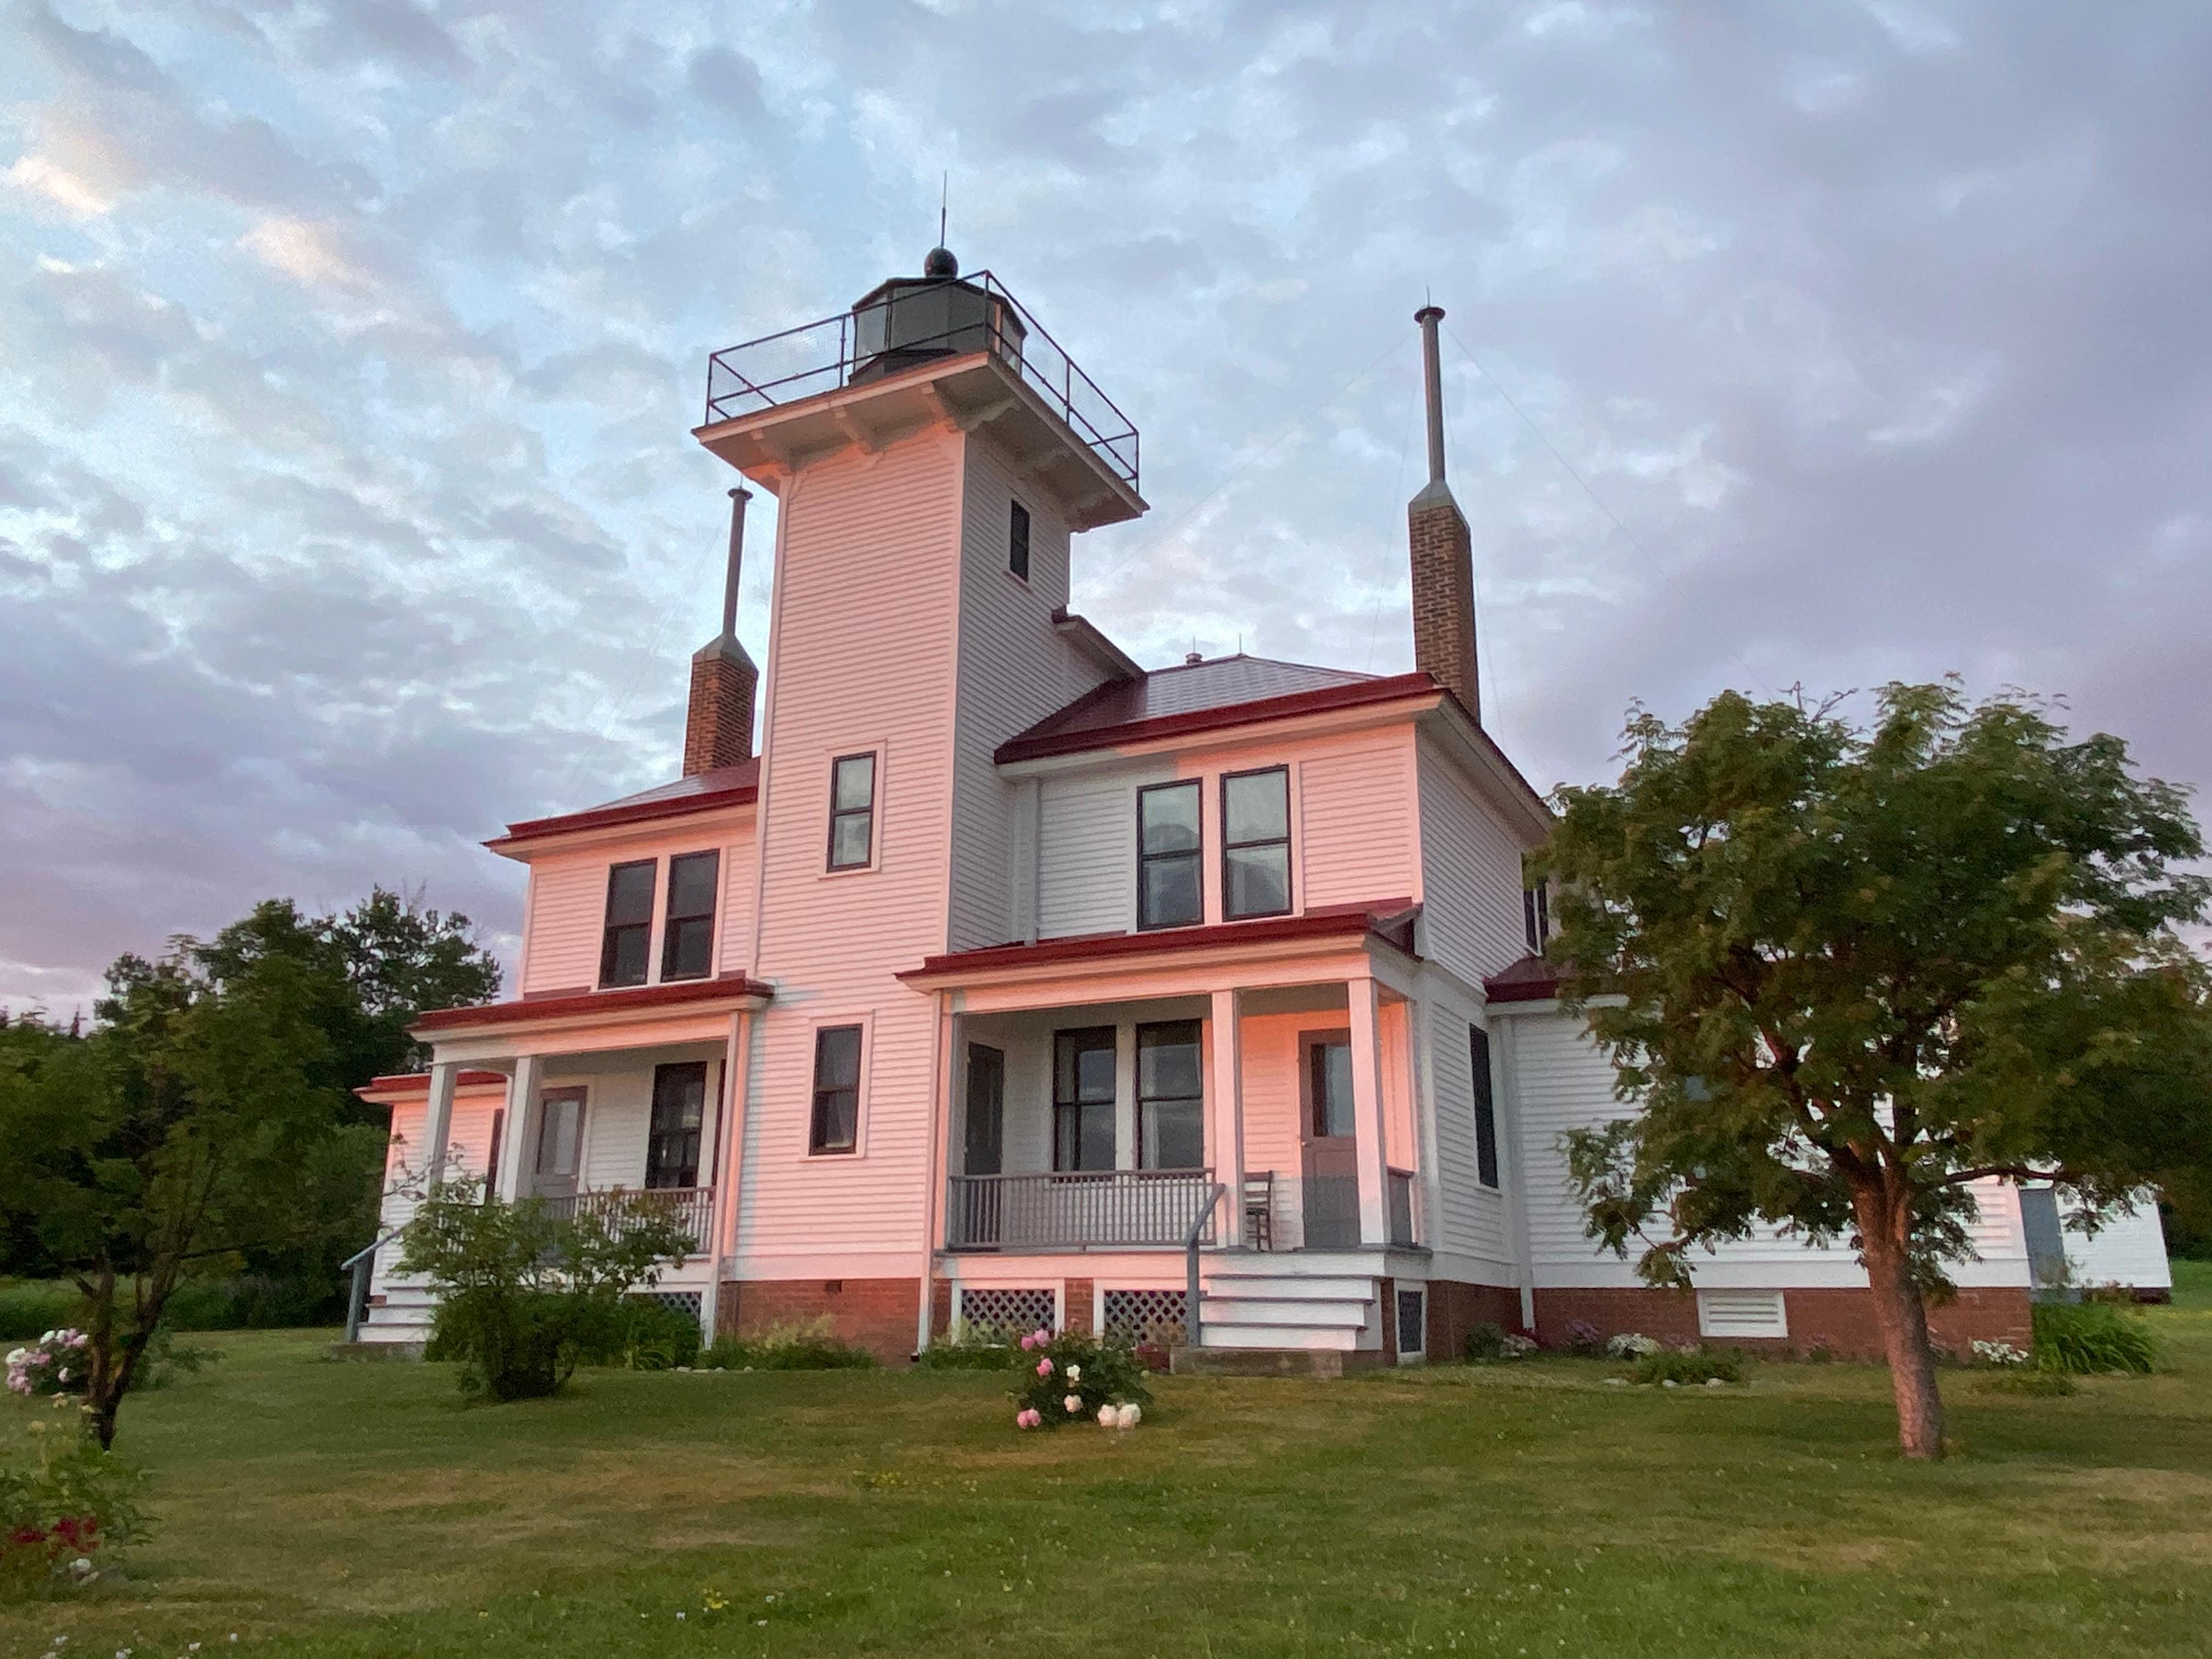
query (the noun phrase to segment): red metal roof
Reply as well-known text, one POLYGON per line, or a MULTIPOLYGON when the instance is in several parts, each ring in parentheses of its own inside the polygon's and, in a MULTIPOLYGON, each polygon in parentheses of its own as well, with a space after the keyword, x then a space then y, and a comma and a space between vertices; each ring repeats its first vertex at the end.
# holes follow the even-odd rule
POLYGON ((1000 763, 1439 693, 1437 682, 1424 672, 1382 678, 1241 655, 1151 672, 1138 680, 1109 682, 1005 743, 995 754, 1000 763))
POLYGON ((717 978, 621 989, 535 995, 503 1002, 425 1012, 409 1028, 417 1033, 599 1013, 611 1013, 740 998, 769 999, 773 989, 739 974, 717 978))
POLYGON ((1011 944, 927 957, 920 968, 901 973, 901 979, 915 980, 950 975, 1066 964, 1154 954, 1182 954, 1211 948, 1285 941, 1375 937, 1410 956, 1413 953, 1413 926, 1420 908, 1408 898, 1400 897, 1360 904, 1326 907, 1298 915, 1133 933, 1078 935, 1026 944, 1011 944))
POLYGON ((554 835, 692 814, 750 803, 757 799, 759 761, 757 756, 734 766, 713 769, 592 807, 569 813, 509 823, 504 835, 483 844, 495 849, 554 835))
MULTIPOLYGON (((392 1091, 420 1085, 427 1090, 430 1073, 422 1073, 380 1075, 372 1079, 369 1084, 354 1091, 357 1094, 392 1091)), ((457 1087, 486 1086, 506 1084, 508 1080, 506 1073, 492 1070, 464 1069, 457 1075, 457 1087)))
POLYGON ((1560 978, 1554 964, 1541 957, 1525 956, 1497 975, 1485 980, 1484 986, 1487 1000, 1493 1002, 1516 1002, 1549 1000, 1558 996, 1560 978))

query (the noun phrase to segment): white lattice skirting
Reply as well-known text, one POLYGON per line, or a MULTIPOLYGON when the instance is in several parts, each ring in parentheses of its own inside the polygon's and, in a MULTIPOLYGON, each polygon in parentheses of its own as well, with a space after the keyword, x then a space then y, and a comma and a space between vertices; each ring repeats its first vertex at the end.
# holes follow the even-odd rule
POLYGON ((1133 1344, 1149 1343, 1169 1347, 1182 1343, 1187 1331, 1187 1298, 1185 1291, 1157 1289, 1108 1290, 1103 1293, 1103 1335, 1133 1344))
POLYGON ((964 1334, 971 1338, 1012 1340, 1039 1329, 1050 1329, 1055 1326, 1056 1294, 1050 1287, 1030 1289, 962 1288, 960 1304, 960 1318, 964 1334))

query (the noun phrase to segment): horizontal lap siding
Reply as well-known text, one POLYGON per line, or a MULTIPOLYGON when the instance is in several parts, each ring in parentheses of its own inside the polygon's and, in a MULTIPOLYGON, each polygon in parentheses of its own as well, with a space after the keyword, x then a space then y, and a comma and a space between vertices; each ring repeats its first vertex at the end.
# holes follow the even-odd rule
MULTIPOLYGON (((617 1187, 635 1189, 644 1186, 652 1080, 651 1070, 607 1073, 581 1079, 587 1088, 580 1187, 586 1190, 605 1190, 617 1187)), ((571 1080, 567 1079, 549 1079, 550 1085, 571 1080)))
POLYGON ((1424 949, 1427 955, 1471 983, 1496 973, 1526 954, 1521 847, 1447 761, 1425 743, 1419 754, 1424 949))
MULTIPOLYGON (((1447 1004, 1431 1004, 1425 1012, 1431 1050, 1437 1174, 1443 1212, 1434 1244, 1440 1250, 1506 1260, 1510 1256, 1501 1191, 1481 1184, 1477 1147, 1469 1042, 1470 1024, 1463 1012, 1447 1004)), ((1501 1170, 1501 1180, 1511 1178, 1512 1170, 1501 1170)), ((1507 1162, 1511 1149, 1500 1146, 1507 1162)), ((1499 1115, 1502 1139, 1504 1115, 1499 1115)))
POLYGON ((1304 909, 1419 894, 1413 847, 1417 817, 1413 785, 1410 736, 1401 736, 1384 744, 1305 758, 1298 767, 1301 847, 1297 857, 1304 892, 1294 901, 1304 909))
POLYGON ((1252 1016, 1242 1021, 1244 1168, 1249 1171, 1273 1171, 1274 1247, 1284 1249, 1297 1245, 1297 1194, 1303 1170, 1302 1081, 1299 1072, 1301 1038, 1304 1033, 1342 1029, 1342 1013, 1252 1016))
POLYGON ((951 728, 963 440, 954 434, 930 431, 867 457, 848 452, 803 471, 782 501, 759 843, 763 863, 757 961, 776 995, 758 1022, 744 1139, 745 1196, 738 1226, 739 1277, 778 1278, 777 1261, 836 1255, 857 1277, 896 1255, 910 1262, 925 1244, 934 1025, 933 1002, 895 977, 945 947, 952 770, 951 728), (860 1154, 809 1157, 814 1031, 820 1024, 866 1024, 860 1154), (876 869, 836 876, 824 873, 831 757, 880 744, 876 869))
POLYGON ((755 842, 750 833, 724 846, 722 859, 717 971, 723 974, 745 972, 750 965, 752 945, 752 909, 756 891, 757 863, 755 842))
POLYGON ((994 757, 997 746, 1081 696, 1102 678, 1054 629, 1050 617, 1068 598, 1068 531, 1046 492, 1017 480, 991 444, 971 437, 965 455, 959 656, 960 690, 955 733, 955 780, 948 939, 953 951, 1007 942, 1016 931, 1010 908, 1016 787, 1000 780, 994 757), (1030 580, 1024 585, 1007 568, 1010 503, 1018 499, 1031 513, 1030 580))
POLYGON ((1049 938, 1126 931, 1134 924, 1136 880, 1136 792, 1141 786, 1172 778, 1172 764, 1163 762, 1104 773, 1047 778, 1041 786, 1039 853, 1039 936, 1049 938))
POLYGON ((525 980, 521 988, 525 994, 590 986, 597 983, 609 860, 603 854, 545 859, 533 865, 525 980))

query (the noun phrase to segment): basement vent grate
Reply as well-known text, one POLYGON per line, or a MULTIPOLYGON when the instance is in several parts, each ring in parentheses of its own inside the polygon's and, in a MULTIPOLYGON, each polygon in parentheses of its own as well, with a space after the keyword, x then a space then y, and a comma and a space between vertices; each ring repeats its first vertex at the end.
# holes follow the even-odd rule
POLYGON ((1425 1346, 1425 1291, 1400 1289, 1396 1294, 1397 1347, 1401 1358, 1423 1355, 1425 1346))
POLYGON ((1713 1338, 1787 1338, 1788 1331, 1784 1296, 1781 1291, 1738 1290, 1708 1290, 1697 1292, 1700 1336, 1713 1338))
POLYGON ((1187 1330, 1186 1291, 1149 1289, 1108 1290, 1103 1293, 1103 1335, 1133 1344, 1152 1344, 1168 1348, 1184 1342, 1187 1330))
POLYGON ((1055 1328, 1055 1293, 1052 1288, 1027 1289, 962 1288, 959 1315, 965 1336, 1012 1341, 1038 1329, 1055 1328))

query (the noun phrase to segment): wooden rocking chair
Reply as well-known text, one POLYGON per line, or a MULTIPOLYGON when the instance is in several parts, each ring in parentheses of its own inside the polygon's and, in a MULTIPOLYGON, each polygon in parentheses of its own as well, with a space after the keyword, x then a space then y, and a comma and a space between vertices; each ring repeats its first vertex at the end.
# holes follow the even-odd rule
POLYGON ((1243 1176, 1242 1196, 1245 1239, 1251 1249, 1273 1249, 1273 1194, 1274 1174, 1272 1170, 1255 1172, 1249 1171, 1243 1176))

